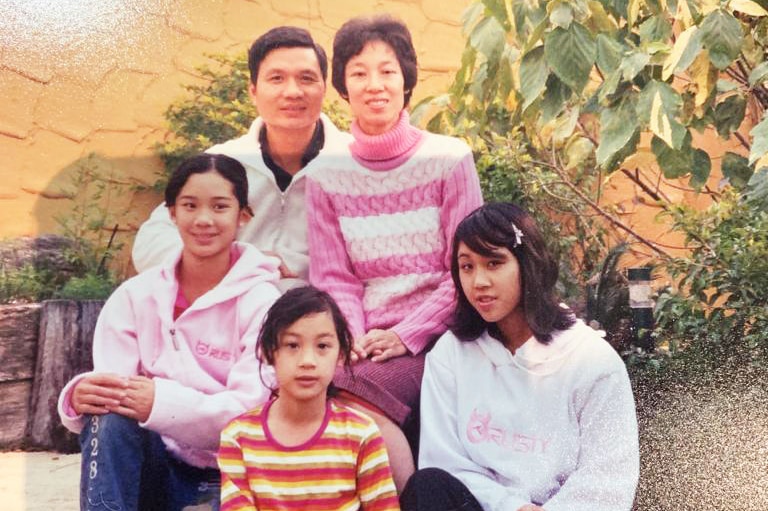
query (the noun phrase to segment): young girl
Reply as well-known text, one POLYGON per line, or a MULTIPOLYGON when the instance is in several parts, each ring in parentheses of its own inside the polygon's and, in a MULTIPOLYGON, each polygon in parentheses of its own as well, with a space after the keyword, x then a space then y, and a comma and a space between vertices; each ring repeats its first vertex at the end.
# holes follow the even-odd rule
POLYGON ((400 510, 382 438, 373 420, 328 398, 336 368, 341 362, 349 370, 352 343, 345 319, 330 295, 309 286, 289 290, 270 309, 260 334, 259 351, 261 361, 274 371, 277 383, 273 400, 233 420, 222 432, 218 463, 222 473, 221 510, 254 510, 265 511, 295 509, 310 510, 400 510))
POLYGON ((403 510, 530 511, 615 511, 631 509, 639 471, 637 426, 632 392, 624 364, 612 347, 556 300, 557 267, 530 215, 513 205, 495 203, 478 208, 458 225, 453 241, 451 271, 459 295, 452 330, 444 335, 427 357, 422 391, 420 468, 409 482, 402 500, 403 510))
POLYGON ((221 429, 234 417, 268 399, 269 391, 253 376, 259 368, 254 352, 259 327, 268 307, 277 299, 278 260, 234 241, 237 230, 247 219, 247 182, 244 168, 238 161, 222 155, 204 154, 185 161, 172 175, 165 191, 165 202, 184 242, 180 251, 168 255, 166 262, 124 282, 105 303, 96 326, 93 343, 94 370, 70 380, 59 397, 59 412, 64 425, 80 435, 82 454, 81 509, 176 510, 206 502, 217 510, 219 478, 215 455, 221 429))

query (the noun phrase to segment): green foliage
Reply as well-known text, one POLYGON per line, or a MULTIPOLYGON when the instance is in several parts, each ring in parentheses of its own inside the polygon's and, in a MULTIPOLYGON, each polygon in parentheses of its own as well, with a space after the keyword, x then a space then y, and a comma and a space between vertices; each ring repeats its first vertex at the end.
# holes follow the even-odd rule
POLYGON ((87 273, 82 276, 74 276, 67 281, 62 288, 53 293, 53 298, 75 300, 100 299, 105 299, 109 296, 119 283, 113 275, 108 274, 104 275, 92 273, 87 273))
MULTIPOLYGON (((499 129, 519 125, 535 150, 552 152, 550 160, 561 158, 566 146, 584 138, 593 142, 593 157, 604 171, 613 172, 637 149, 636 138, 643 132, 654 135, 653 152, 666 178, 689 176, 694 187, 700 190, 712 170, 708 155, 692 142, 691 132, 713 127, 723 139, 736 138, 735 132, 744 119, 749 100, 762 112, 768 105, 768 65, 765 58, 768 39, 768 10, 751 0, 718 3, 702 0, 661 3, 649 0, 618 2, 539 0, 512 3, 505 0, 481 0, 471 5, 464 16, 464 28, 468 37, 459 71, 447 97, 431 98, 446 107, 431 124, 467 124, 470 136, 488 132, 505 133, 499 129)), ((737 141, 750 151, 749 163, 738 174, 746 182, 752 173, 768 163, 760 161, 768 152, 768 118, 753 129, 751 143, 740 136, 737 141)))
MULTIPOLYGON (((163 190, 169 174, 186 158, 204 151, 217 143, 221 143, 246 133, 258 114, 248 94, 250 79, 247 56, 207 55, 213 63, 197 67, 201 83, 185 86, 186 95, 169 106, 165 113, 171 135, 169 139, 156 147, 165 165, 165 172, 159 176, 153 187, 157 191, 163 190)), ((338 127, 343 130, 349 127, 349 119, 344 109, 334 102, 326 102, 323 110, 338 127)))
POLYGON ((669 343, 673 351, 683 348, 701 358, 702 363, 717 364, 728 358, 744 362, 766 362, 768 355, 768 243, 768 212, 757 210, 739 195, 735 189, 727 189, 720 201, 705 211, 698 212, 681 204, 670 211, 676 229, 686 234, 692 249, 690 255, 673 259, 665 268, 677 284, 677 289, 670 288, 661 292, 657 302, 656 316, 659 328, 657 334, 659 342, 669 343))
POLYGON ((45 298, 46 290, 46 282, 50 280, 51 276, 46 272, 40 272, 31 264, 27 264, 23 265, 19 268, 8 267, 4 264, 0 266, 0 304, 17 303, 24 303, 35 302, 45 298))

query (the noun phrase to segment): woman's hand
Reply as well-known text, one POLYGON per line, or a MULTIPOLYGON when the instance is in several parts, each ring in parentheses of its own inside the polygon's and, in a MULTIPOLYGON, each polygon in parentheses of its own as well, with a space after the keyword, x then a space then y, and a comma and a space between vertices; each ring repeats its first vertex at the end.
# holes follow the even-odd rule
POLYGON ((371 356, 371 361, 376 362, 382 362, 386 360, 407 354, 408 350, 396 333, 390 330, 373 329, 355 341, 356 343, 366 356, 371 356))
POLYGON ((128 379, 113 373, 98 373, 84 378, 75 385, 70 399, 72 408, 79 415, 87 414, 96 415, 102 415, 110 412, 114 408, 119 406, 121 401, 125 398, 128 385, 128 379))
POLYGON ((517 511, 545 511, 545 509, 539 506, 531 504, 526 504, 518 509, 517 511))
POLYGON ((109 411, 111 411, 135 420, 139 422, 146 422, 151 412, 154 401, 154 381, 150 378, 143 376, 133 376, 126 381, 128 382, 124 397, 120 402, 119 406, 115 407, 110 407, 109 411))

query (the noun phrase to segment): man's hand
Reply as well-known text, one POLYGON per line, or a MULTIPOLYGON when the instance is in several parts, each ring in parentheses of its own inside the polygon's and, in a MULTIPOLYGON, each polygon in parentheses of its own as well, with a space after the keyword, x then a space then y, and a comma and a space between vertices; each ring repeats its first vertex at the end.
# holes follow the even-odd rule
POLYGON ((141 422, 146 422, 153 408, 155 385, 152 379, 142 376, 132 376, 128 381, 125 395, 118 406, 109 408, 108 410, 141 422))
POLYGON ((390 330, 373 329, 355 341, 356 343, 366 356, 371 355, 371 361, 376 362, 382 362, 388 359, 408 354, 408 350, 396 333, 390 330))
POLYGON ((76 384, 70 399, 72 407, 79 415, 85 414, 100 415, 110 412, 112 408, 119 406, 121 401, 125 398, 128 385, 128 379, 111 373, 99 373, 84 378, 76 384))
POLYGON ((282 257, 277 253, 273 251, 261 251, 266 255, 272 257, 279 258, 280 262, 278 269, 280 273, 281 278, 297 278, 300 276, 292 271, 285 263, 282 257))

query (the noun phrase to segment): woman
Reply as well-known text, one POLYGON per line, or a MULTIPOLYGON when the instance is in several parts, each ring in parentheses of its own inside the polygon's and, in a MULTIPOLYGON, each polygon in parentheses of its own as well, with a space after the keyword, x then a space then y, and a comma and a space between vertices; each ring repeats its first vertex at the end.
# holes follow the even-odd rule
POLYGON ((355 377, 339 371, 334 381, 353 406, 362 407, 377 420, 387 446, 396 485, 400 490, 414 469, 412 451, 401 429, 413 416, 418 403, 425 351, 445 329, 453 307, 454 290, 449 271, 449 244, 457 223, 483 201, 470 148, 459 140, 422 131, 410 125, 406 108, 417 80, 417 60, 408 29, 402 22, 386 16, 352 19, 339 28, 334 41, 332 84, 349 103, 354 117, 351 130, 355 140, 350 146, 353 158, 340 158, 337 166, 317 170, 307 178, 311 283, 333 295, 347 318, 355 340, 355 377))
POLYGON ((637 427, 632 391, 623 361, 599 334, 574 317, 571 311, 556 300, 557 266, 531 216, 512 204, 495 203, 482 206, 459 224, 453 241, 451 272, 459 294, 454 323, 427 357, 422 391, 420 469, 409 482, 401 501, 404 510, 565 511, 614 511, 631 509, 639 471, 637 427))
POLYGON ((79 435, 82 454, 81 487, 81 509, 180 510, 206 503, 218 510, 220 476, 215 457, 221 431, 231 419, 266 401, 270 391, 259 381, 255 346, 260 324, 271 304, 277 299, 278 259, 266 256, 253 247, 235 242, 236 232, 248 219, 246 172, 241 163, 227 156, 204 153, 184 161, 171 177, 165 191, 165 203, 184 243, 178 252, 169 254, 165 263, 128 280, 110 296, 99 315, 93 342, 94 371, 74 377, 64 388, 59 398, 59 413, 64 426, 79 435))

